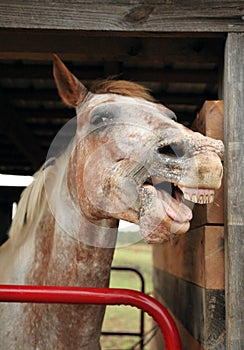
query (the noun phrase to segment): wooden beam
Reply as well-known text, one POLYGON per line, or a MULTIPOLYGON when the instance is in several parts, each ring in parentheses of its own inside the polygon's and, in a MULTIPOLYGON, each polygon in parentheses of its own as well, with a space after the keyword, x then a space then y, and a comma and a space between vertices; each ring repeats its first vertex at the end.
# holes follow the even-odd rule
POLYGON ((225 103, 225 143, 226 147, 225 166, 225 201, 226 205, 225 226, 225 234, 226 240, 225 244, 226 258, 226 262, 225 266, 226 272, 226 307, 227 329, 227 339, 226 350, 240 350, 244 348, 243 332, 244 326, 244 312, 243 301, 244 281, 243 277, 244 265, 243 247, 244 227, 244 157, 243 147, 244 143, 244 121, 243 117, 244 105, 244 33, 238 34, 232 33, 227 36, 225 55, 224 97, 225 103))
MULTIPOLYGON (((12 100, 38 101, 43 102, 51 101, 56 102, 61 102, 61 100, 56 89, 44 89, 22 88, 9 88, 4 90, 7 97, 12 100)), ((162 91, 157 93, 153 93, 157 100, 166 102, 169 104, 181 104, 198 105, 202 104, 205 100, 213 100, 217 98, 217 94, 205 92, 201 94, 189 93, 177 93, 177 90, 173 93, 169 93, 165 91, 162 91)), ((33 111, 33 115, 36 113, 33 111)))
MULTIPOLYGON (((0 79, 32 79, 30 80, 37 79, 46 79, 53 80, 53 75, 52 64, 49 62, 42 62, 44 63, 39 62, 35 64, 24 64, 18 61, 15 62, 5 63, 0 62, 0 79)), ((71 70, 73 74, 85 80, 91 80, 96 79, 103 76, 103 65, 98 62, 96 66, 92 65, 85 65, 79 66, 68 63, 70 62, 65 62, 66 66, 71 70)))
POLYGON ((84 36, 77 32, 38 30, 25 30, 19 31, 0 30, 0 58, 7 59, 13 59, 52 60, 52 54, 57 52, 64 61, 73 60, 86 63, 91 62, 103 61, 118 62, 127 62, 140 63, 144 62, 165 64, 166 63, 217 63, 223 51, 223 43, 222 38, 190 37, 175 37, 173 41, 171 37, 135 37, 93 36, 88 33, 84 36))
MULTIPOLYGON (((161 82, 165 83, 172 82, 184 82, 207 83, 218 83, 218 71, 216 68, 202 69, 187 69, 153 68, 154 67, 146 68, 140 68, 136 67, 128 68, 123 66, 115 73, 105 73, 106 69, 102 66, 90 66, 86 65, 80 66, 75 66, 66 62, 67 66, 75 76, 82 80, 95 80, 99 78, 107 78, 108 75, 119 74, 119 78, 137 81, 148 82, 161 82)), ((52 72, 52 65, 31 64, 22 64, 18 62, 13 64, 1 63, 0 61, 0 79, 43 79, 53 79, 52 72)), ((106 62, 106 66, 111 66, 111 62, 106 62)))
POLYGON ((135 3, 129 0, 125 1, 80 0, 76 1, 63 0, 62 2, 23 0, 2 0, 0 4, 0 26, 4 28, 56 29, 61 29, 81 31, 87 30, 92 31, 111 31, 134 32, 185 32, 189 31, 214 32, 243 31, 243 26, 242 17, 244 14, 244 10, 239 1, 218 0, 214 1, 182 1, 179 7, 177 2, 169 1, 151 1, 145 4, 145 1, 140 0, 135 3))

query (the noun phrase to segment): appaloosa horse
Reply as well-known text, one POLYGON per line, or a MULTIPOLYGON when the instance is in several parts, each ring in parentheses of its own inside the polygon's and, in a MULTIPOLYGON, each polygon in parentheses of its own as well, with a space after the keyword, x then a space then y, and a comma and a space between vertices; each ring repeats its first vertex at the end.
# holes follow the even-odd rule
MULTIPOLYGON (((123 219, 139 225, 142 237, 149 243, 159 243, 177 234, 185 233, 188 229, 192 214, 189 203, 208 203, 213 201, 214 190, 220 188, 222 173, 221 158, 223 154, 223 146, 221 142, 195 133, 176 122, 174 113, 162 105, 155 102, 144 88, 134 83, 123 81, 107 81, 94 85, 90 91, 73 76, 56 55, 54 61, 54 76, 60 95, 66 104, 77 107, 77 129, 74 138, 63 155, 46 163, 35 176, 32 184, 24 191, 9 234, 9 239, 0 249, 0 284, 59 285, 93 287, 107 287, 109 283, 110 269, 112 261, 119 219, 123 219)), ((57 349, 74 349, 95 350, 100 349, 99 340, 105 308, 101 306, 71 305, 18 304, 2 303, 0 307, 0 344, 2 350, 57 349)))

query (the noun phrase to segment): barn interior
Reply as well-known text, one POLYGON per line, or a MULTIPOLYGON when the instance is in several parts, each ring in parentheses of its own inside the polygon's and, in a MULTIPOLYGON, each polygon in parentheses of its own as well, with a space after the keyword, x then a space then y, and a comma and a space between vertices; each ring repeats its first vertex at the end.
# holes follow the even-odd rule
MULTIPOLYGON (((199 33, 137 34, 127 33, 92 32, 41 31, 9 30, 1 29, 0 34, 0 95, 1 117, 0 142, 0 174, 32 175, 47 158, 49 148, 55 136, 66 123, 75 116, 75 110, 64 105, 59 96, 55 85, 52 73, 52 53, 58 54, 72 72, 88 87, 95 80, 105 79, 110 77, 138 82, 151 90, 152 94, 158 101, 174 111, 178 117, 178 121, 190 127, 204 101, 222 98, 221 80, 223 68, 224 46, 225 37, 223 33, 199 33)), ((22 188, 1 187, 0 193, 1 217, 1 240, 5 240, 5 233, 10 221, 8 204, 18 200, 22 188)), ((75 132, 75 126, 63 135, 62 143, 65 147, 75 132)))

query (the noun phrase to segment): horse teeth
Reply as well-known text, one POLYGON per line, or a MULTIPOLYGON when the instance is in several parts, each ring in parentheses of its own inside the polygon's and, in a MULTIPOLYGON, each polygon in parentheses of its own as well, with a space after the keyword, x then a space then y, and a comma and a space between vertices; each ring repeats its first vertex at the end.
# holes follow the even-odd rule
POLYGON ((207 203, 204 201, 206 200, 206 196, 205 195, 205 199, 203 195, 200 195, 198 199, 198 203, 201 204, 207 203))
POLYGON ((189 201, 191 201, 190 195, 188 193, 184 193, 184 198, 189 201))
POLYGON ((195 203, 202 204, 206 204, 213 203, 214 201, 214 190, 206 189, 186 188, 188 187, 179 186, 179 187, 183 193, 186 200, 191 201, 195 203))
POLYGON ((209 203, 213 203, 214 201, 214 195, 212 193, 209 198, 209 203))

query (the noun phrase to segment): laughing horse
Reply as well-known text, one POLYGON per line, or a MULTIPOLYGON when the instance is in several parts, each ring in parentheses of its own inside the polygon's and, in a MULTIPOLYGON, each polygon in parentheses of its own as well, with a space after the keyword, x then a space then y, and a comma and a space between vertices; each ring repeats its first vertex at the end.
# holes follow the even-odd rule
MULTIPOLYGON (((190 130, 176 122, 175 114, 164 106, 156 102, 145 88, 132 82, 108 80, 94 84, 89 90, 71 73, 58 57, 54 55, 54 76, 59 93, 63 101, 68 105, 76 108, 77 126, 75 135, 66 150, 58 158, 47 161, 35 175, 33 183, 23 192, 16 214, 9 232, 9 240, 0 248, 0 284, 50 285, 94 287, 108 287, 111 266, 117 234, 119 219, 125 220, 139 225, 141 235, 147 243, 160 243, 188 231, 194 203, 206 204, 214 201, 214 191, 221 186, 223 147, 222 142, 204 136, 190 130)), ((1 348, 6 350, 33 349, 45 350, 49 349, 96 350, 100 349, 99 339, 105 310, 104 306, 88 305, 22 304, 0 303, 0 340, 1 348)))

